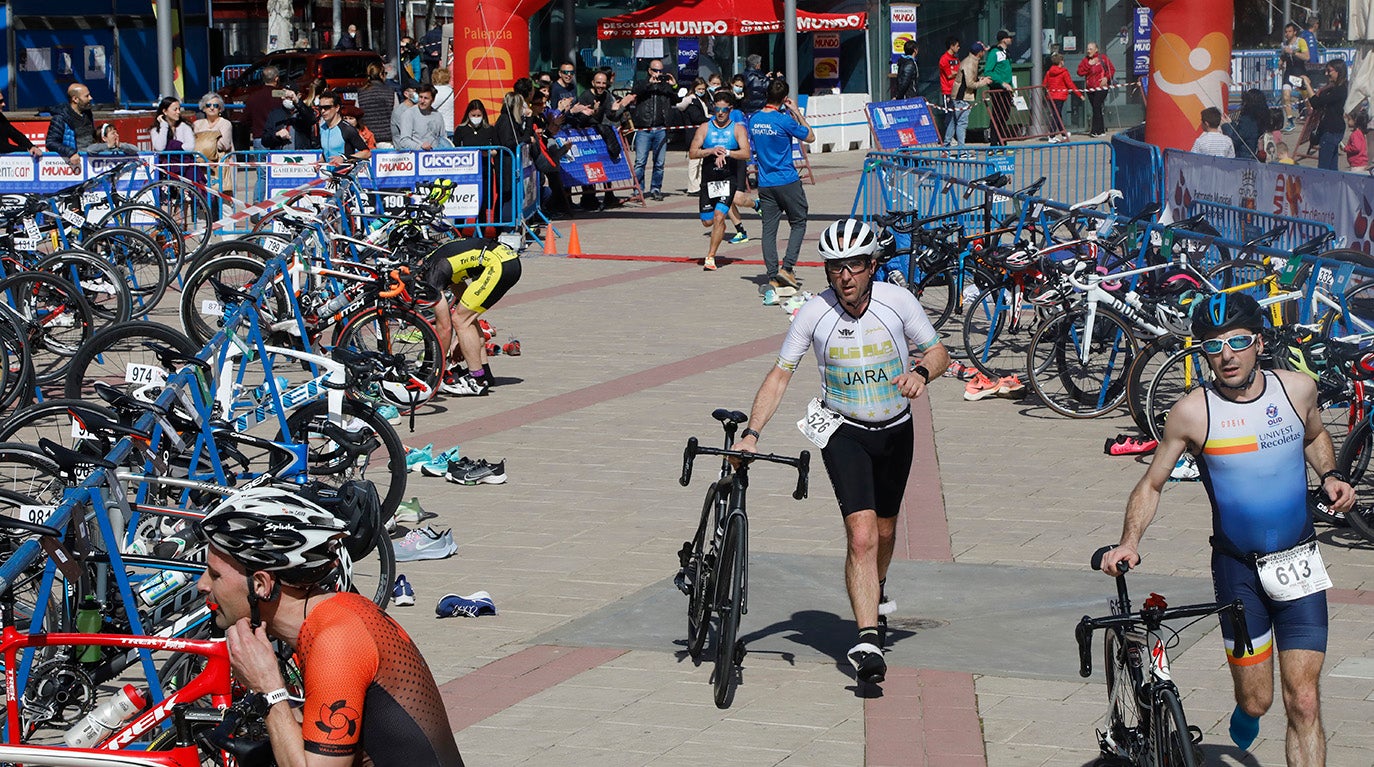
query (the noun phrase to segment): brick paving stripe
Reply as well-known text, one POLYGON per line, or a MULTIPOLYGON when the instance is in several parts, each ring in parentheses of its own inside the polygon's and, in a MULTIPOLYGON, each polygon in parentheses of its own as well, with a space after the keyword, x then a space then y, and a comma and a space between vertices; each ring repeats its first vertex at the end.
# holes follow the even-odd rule
POLYGON ((440 686, 440 692, 445 704, 451 726, 457 732, 510 707, 535 694, 551 688, 574 677, 583 672, 597 667, 625 654, 625 650, 592 647, 572 648, 542 645, 529 648, 495 661, 440 686))

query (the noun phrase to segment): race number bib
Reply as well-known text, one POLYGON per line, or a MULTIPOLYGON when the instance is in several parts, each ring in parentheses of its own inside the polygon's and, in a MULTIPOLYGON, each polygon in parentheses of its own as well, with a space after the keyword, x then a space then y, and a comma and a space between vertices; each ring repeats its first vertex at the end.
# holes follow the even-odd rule
POLYGON ((804 436, 819 448, 824 448, 835 431, 843 421, 842 416, 830 410, 824 406, 819 398, 814 398, 809 403, 806 417, 797 422, 797 426, 804 436))
POLYGON ((1256 562, 1261 583, 1268 596, 1277 601, 1290 601, 1331 588, 1333 584, 1328 575, 1315 540, 1289 549, 1260 557, 1256 562))
POLYGON ((707 182, 707 186, 708 198, 713 199, 724 198, 729 196, 731 184, 730 180, 720 180, 716 181, 711 181, 707 182))

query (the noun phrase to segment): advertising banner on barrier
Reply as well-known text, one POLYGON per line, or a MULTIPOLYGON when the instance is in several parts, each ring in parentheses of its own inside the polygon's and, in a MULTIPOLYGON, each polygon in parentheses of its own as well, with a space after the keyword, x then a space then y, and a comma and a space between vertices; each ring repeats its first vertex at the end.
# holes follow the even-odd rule
POLYGON ((442 178, 452 180, 454 188, 445 206, 445 215, 449 217, 476 217, 480 211, 483 192, 485 153, 478 150, 457 150, 438 152, 417 152, 416 182, 424 182, 442 178))
POLYGON ((37 186, 25 191, 32 191, 46 193, 55 192, 83 181, 87 178, 84 161, 80 166, 74 168, 63 158, 59 156, 45 155, 37 158, 37 186))
POLYGON ((1164 152, 1164 198, 1176 220, 1185 217, 1188 206, 1195 200, 1253 209, 1263 213, 1306 219, 1331 225, 1338 236, 1345 238, 1347 247, 1374 254, 1374 179, 1366 175, 1329 171, 1290 165, 1258 163, 1246 160, 1218 158, 1169 149, 1164 152))
POLYGON ((374 188, 384 189, 413 188, 417 180, 416 167, 416 153, 412 151, 377 151, 372 154, 370 160, 374 188))
POLYGON ((1133 18, 1132 39, 1133 62, 1132 73, 1137 76, 1148 75, 1149 69, 1151 46, 1152 12, 1149 8, 1137 7, 1133 18))
POLYGON ((282 190, 293 189, 319 177, 316 165, 322 160, 320 152, 271 152, 266 155, 269 163, 267 177, 267 193, 270 195, 282 190))
POLYGON ((560 161, 560 168, 565 184, 576 186, 629 181, 632 177, 628 154, 622 151, 619 160, 611 160, 604 138, 593 128, 565 128, 556 135, 559 143, 570 147, 560 161))
POLYGON ((919 97, 905 100, 871 103, 867 105, 867 112, 876 147, 881 150, 894 150, 906 147, 940 143, 940 136, 930 108, 925 99, 919 97))

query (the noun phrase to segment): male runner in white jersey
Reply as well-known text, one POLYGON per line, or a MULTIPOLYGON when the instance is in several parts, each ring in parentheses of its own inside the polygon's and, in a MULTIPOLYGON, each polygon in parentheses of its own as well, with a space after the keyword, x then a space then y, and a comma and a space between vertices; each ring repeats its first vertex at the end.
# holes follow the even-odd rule
POLYGON ((1134 567, 1140 563, 1139 544, 1158 507, 1160 495, 1178 458, 1188 449, 1195 457, 1212 506, 1211 568, 1218 601, 1242 600, 1253 653, 1236 646, 1229 621, 1221 625, 1237 703, 1230 721, 1230 735, 1239 748, 1248 749, 1258 733, 1259 719, 1274 702, 1273 652, 1277 646, 1287 724, 1286 739, 1287 765, 1325 765, 1325 741, 1321 724, 1318 683, 1327 643, 1328 616, 1325 589, 1329 587, 1307 508, 1307 463, 1314 468, 1335 512, 1349 511, 1356 498, 1348 480, 1336 470, 1331 439, 1320 418, 1315 381, 1307 375, 1290 371, 1262 371, 1259 364, 1265 315, 1254 298, 1236 292, 1199 299, 1192 315, 1192 331, 1212 372, 1212 381, 1191 391, 1170 410, 1164 432, 1149 469, 1130 495, 1120 543, 1101 560, 1104 573, 1119 576, 1117 564, 1124 560, 1134 567))
POLYGON ((734 449, 755 452, 760 433, 777 410, 795 369, 808 347, 813 347, 821 371, 822 397, 812 402, 806 418, 807 436, 820 447, 842 513, 848 542, 845 568, 846 584, 860 640, 847 654, 860 680, 874 684, 884 681, 886 670, 877 619, 895 606, 881 593, 895 544, 896 521, 913 457, 913 435, 909 400, 915 399, 947 368, 950 358, 920 304, 908 290, 873 279, 879 245, 876 231, 862 221, 846 218, 827 227, 819 243, 830 287, 804 304, 792 322, 775 367, 769 371, 754 400, 749 421, 734 449), (912 346, 924 353, 920 363, 912 368, 910 353, 912 346))

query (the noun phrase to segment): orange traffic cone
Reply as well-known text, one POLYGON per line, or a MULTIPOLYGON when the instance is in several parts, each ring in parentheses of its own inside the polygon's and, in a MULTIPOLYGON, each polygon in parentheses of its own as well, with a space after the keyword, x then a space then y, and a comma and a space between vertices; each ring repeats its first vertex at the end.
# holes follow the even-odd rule
POLYGON ((551 225, 546 228, 546 235, 544 251, 544 255, 557 255, 557 240, 555 230, 551 225))
POLYGON ((582 252, 576 223, 572 223, 567 255, 572 256, 581 256, 582 252))

